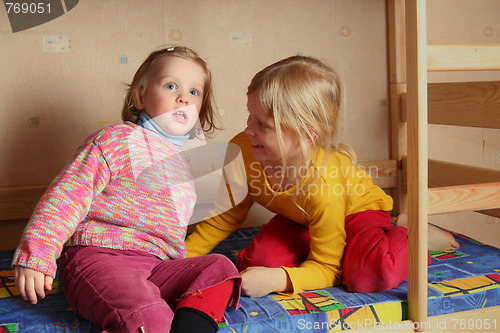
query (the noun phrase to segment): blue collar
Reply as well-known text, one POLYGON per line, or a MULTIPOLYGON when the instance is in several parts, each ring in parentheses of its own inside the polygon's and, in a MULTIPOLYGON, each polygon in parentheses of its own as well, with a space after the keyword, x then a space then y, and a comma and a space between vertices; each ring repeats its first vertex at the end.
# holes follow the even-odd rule
POLYGON ((142 127, 160 135, 165 138, 173 144, 179 147, 184 146, 189 138, 189 134, 183 135, 172 135, 163 130, 149 115, 144 112, 140 112, 138 123, 136 124, 142 127))

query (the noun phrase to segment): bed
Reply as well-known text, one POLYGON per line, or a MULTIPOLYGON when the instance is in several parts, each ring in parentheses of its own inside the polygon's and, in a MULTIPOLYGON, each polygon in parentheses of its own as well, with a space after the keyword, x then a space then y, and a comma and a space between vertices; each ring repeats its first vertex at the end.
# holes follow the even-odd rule
MULTIPOLYGON (((426 45, 425 0, 387 0, 389 55, 390 71, 389 75, 392 140, 392 160, 365 163, 365 170, 375 170, 374 181, 391 192, 395 200, 397 211, 407 211, 409 218, 409 279, 391 291, 375 294, 348 294, 340 287, 309 291, 293 297, 274 294, 258 299, 242 298, 240 309, 227 311, 219 332, 324 332, 349 329, 353 332, 374 330, 403 332, 426 331, 500 331, 500 270, 499 249, 480 243, 464 235, 455 235, 462 248, 456 252, 432 253, 432 264, 427 268, 427 223, 429 215, 463 211, 480 211, 500 218, 500 171, 429 160, 427 150, 427 124, 485 127, 500 129, 500 81, 427 84, 427 72, 447 70, 500 70, 500 45, 426 45)), ((35 307, 29 305, 16 296, 9 265, 12 252, 2 252, 0 271, 3 295, 0 299, 0 332, 100 332, 87 321, 76 316, 68 307, 63 295, 56 291, 35 307)), ((0 189, 0 215, 6 219, 27 218, 45 187, 35 187, 0 189)), ((258 227, 239 229, 213 251, 222 253, 234 260, 237 251, 248 244, 257 231, 258 227)))
MULTIPOLYGON (((292 296, 274 294, 255 299, 245 297, 241 299, 241 308, 237 310, 228 310, 225 314, 225 321, 220 324, 219 332, 226 333, 245 332, 323 332, 356 329, 389 328, 413 331, 414 323, 408 320, 407 281, 389 292, 367 294, 347 293, 343 287, 328 288, 308 291, 292 296)), ((458 250, 445 252, 432 252, 432 262, 428 270, 428 279, 429 315, 441 315, 459 311, 465 311, 500 305, 500 249, 489 246, 463 235, 454 235, 462 247, 458 250)), ((53 292, 35 306, 30 305, 19 296, 13 285, 13 273, 10 267, 12 251, 0 252, 0 332, 101 332, 88 321, 75 315, 55 282, 53 292)), ((249 244, 253 236, 259 231, 260 227, 239 228, 212 251, 223 254, 236 262, 237 253, 249 244)), ((464 326, 469 327, 473 324, 456 319, 440 322, 441 328, 448 328, 464 326)), ((487 321, 480 322, 483 327, 488 325, 500 329, 500 319, 491 318, 487 321)))

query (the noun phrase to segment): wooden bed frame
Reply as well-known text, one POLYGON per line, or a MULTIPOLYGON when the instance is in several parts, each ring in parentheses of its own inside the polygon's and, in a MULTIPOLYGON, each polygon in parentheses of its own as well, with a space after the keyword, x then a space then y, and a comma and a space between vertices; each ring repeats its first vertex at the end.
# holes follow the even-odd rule
POLYGON ((500 171, 428 160, 427 124, 435 124, 482 127, 500 129, 500 82, 427 83, 427 72, 434 71, 500 70, 500 44, 478 45, 428 45, 426 39, 426 0, 387 0, 387 7, 390 71, 389 75, 392 129, 392 158, 401 162, 402 170, 396 193, 400 211, 408 211, 409 258, 408 287, 408 317, 414 323, 415 331, 469 331, 480 327, 459 324, 475 321, 479 324, 500 317, 500 306, 433 317, 427 317, 427 225, 429 215, 465 211, 480 211, 500 218, 500 171), (440 325, 446 321, 448 325, 440 325))
MULTIPOLYGON (((427 223, 429 215, 465 211, 478 211, 500 218, 500 171, 429 160, 427 152, 427 124, 438 124, 492 128, 500 129, 500 82, 427 83, 427 71, 500 70, 500 45, 426 45, 426 0, 386 0, 389 49, 389 78, 392 142, 392 159, 387 161, 366 162, 361 164, 366 170, 377 169, 377 174, 371 173, 376 184, 384 188, 392 188, 396 212, 408 212, 409 222, 408 228, 409 242, 408 320, 398 325, 409 329, 393 328, 367 329, 373 331, 413 332, 418 331, 470 331, 469 320, 484 324, 488 320, 500 317, 500 306, 433 317, 427 317, 427 223)), ((28 187, 0 189, 0 220, 28 219, 46 186, 33 186, 28 187)), ((353 332, 366 332, 366 330, 349 330, 353 332)), ((498 320, 496 330, 500 329, 498 320)))

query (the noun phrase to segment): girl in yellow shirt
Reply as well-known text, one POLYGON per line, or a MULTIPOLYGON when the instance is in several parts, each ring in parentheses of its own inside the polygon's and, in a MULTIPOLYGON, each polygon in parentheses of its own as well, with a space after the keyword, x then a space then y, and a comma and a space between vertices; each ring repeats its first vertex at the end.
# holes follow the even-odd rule
MULTIPOLYGON (((381 189, 373 184, 371 177, 363 170, 357 167, 355 154, 350 148, 339 143, 342 114, 342 84, 336 72, 314 57, 294 56, 282 60, 265 68, 254 76, 247 93, 249 114, 246 129, 231 141, 239 147, 245 166, 246 196, 232 208, 200 223, 186 241, 188 257, 205 254, 241 225, 254 201, 277 214, 257 235, 250 246, 240 253, 238 265, 243 279, 242 291, 249 296, 260 297, 272 292, 294 292, 329 287, 343 283, 351 292, 376 292, 394 288, 407 278, 407 239, 406 228, 391 224, 392 199, 381 189)), ((452 236, 447 233, 441 236, 450 244, 457 245, 452 236)))

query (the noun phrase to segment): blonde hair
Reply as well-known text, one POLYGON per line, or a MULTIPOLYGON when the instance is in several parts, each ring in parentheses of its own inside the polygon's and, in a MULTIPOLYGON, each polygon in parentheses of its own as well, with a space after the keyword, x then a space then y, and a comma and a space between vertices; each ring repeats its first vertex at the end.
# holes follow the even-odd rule
MULTIPOLYGON (((181 46, 168 46, 151 53, 137 70, 130 85, 129 83, 127 93, 122 110, 122 120, 137 123, 141 110, 137 109, 136 105, 139 101, 147 86, 149 77, 151 73, 154 64, 161 59, 168 57, 177 57, 194 61, 205 71, 205 79, 203 93, 203 98, 199 113, 199 117, 201 128, 205 133, 210 133, 220 128, 217 124, 219 120, 217 116, 214 100, 211 73, 205 61, 199 57, 195 51, 189 48, 181 46)), ((192 137, 194 133, 190 133, 192 137)))
MULTIPOLYGON (((281 153, 286 154, 282 132, 286 129, 293 132, 299 139, 303 162, 305 164, 312 159, 312 154, 319 147, 323 148, 326 152, 337 151, 349 157, 354 165, 356 162, 356 156, 353 150, 343 144, 339 143, 343 125, 343 86, 339 75, 331 68, 316 58, 304 56, 293 56, 277 62, 263 69, 254 76, 247 90, 247 95, 257 92, 262 107, 274 121, 281 153)), ((286 164, 287 156, 283 156, 283 163, 286 164)))

